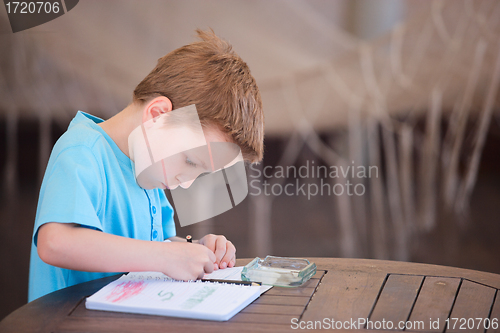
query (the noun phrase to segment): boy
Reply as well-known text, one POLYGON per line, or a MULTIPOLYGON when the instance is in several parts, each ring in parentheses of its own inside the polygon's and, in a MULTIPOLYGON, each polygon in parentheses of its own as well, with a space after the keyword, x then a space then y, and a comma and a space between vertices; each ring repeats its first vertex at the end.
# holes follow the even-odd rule
MULTIPOLYGON (((214 33, 196 30, 201 40, 177 49, 160 59, 156 67, 134 90, 133 102, 118 114, 105 121, 79 111, 66 132, 54 145, 41 188, 35 223, 30 268, 29 301, 61 288, 110 275, 114 272, 139 271, 160 271, 175 279, 186 280, 199 278, 215 269, 235 266, 235 246, 223 236, 208 235, 200 239, 198 244, 190 244, 176 237, 172 209, 163 191, 169 184, 151 182, 141 188, 136 181, 130 157, 128 137, 134 129, 173 110, 194 104, 207 141, 233 142, 239 146, 245 160, 252 163, 263 159, 263 113, 259 91, 247 65, 232 50, 230 44, 218 38, 214 33), (163 242, 167 238, 173 242, 163 242)), ((184 180, 182 172, 171 179, 188 188, 192 181, 184 180)), ((191 168, 199 168, 193 161, 185 160, 191 168)))

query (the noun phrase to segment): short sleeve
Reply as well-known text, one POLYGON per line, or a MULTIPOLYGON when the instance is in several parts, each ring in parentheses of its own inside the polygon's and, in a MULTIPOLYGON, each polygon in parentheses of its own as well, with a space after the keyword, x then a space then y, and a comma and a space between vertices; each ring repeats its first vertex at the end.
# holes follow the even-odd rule
POLYGON ((82 146, 67 148, 57 156, 54 161, 50 161, 42 184, 35 223, 34 241, 37 245, 37 233, 40 226, 48 222, 73 223, 102 231, 103 227, 98 216, 102 205, 103 179, 99 165, 93 153, 88 147, 82 146))
POLYGON ((176 236, 175 222, 173 216, 174 214, 173 209, 166 196, 164 190, 159 190, 159 194, 162 211, 162 227, 164 235, 164 239, 168 239, 168 238, 176 236))

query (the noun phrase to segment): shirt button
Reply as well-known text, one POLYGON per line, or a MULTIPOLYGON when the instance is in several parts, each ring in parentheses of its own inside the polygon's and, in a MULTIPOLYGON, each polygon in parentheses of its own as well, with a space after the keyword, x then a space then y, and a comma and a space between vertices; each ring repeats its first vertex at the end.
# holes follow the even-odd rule
POLYGON ((154 230, 153 233, 153 239, 156 239, 158 235, 158 234, 157 230, 154 230))
POLYGON ((153 214, 156 214, 156 207, 154 206, 152 206, 152 210, 153 214))

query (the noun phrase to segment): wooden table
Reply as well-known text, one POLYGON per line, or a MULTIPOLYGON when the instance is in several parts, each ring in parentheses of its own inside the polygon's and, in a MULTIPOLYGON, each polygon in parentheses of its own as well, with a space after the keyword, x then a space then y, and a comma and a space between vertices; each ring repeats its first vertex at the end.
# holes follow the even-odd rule
MULTIPOLYGON (((318 273, 303 286, 296 288, 273 288, 227 322, 218 322, 85 310, 84 299, 117 277, 111 277, 85 283, 54 292, 24 306, 7 316, 0 324, 0 332, 159 332, 172 331, 231 332, 267 332, 298 331, 302 328, 328 329, 342 324, 346 332, 368 332, 366 324, 360 325, 359 317, 369 321, 375 330, 383 325, 388 329, 389 321, 397 328, 398 323, 415 326, 423 322, 423 327, 413 327, 405 331, 442 332, 485 332, 483 323, 486 317, 491 324, 500 318, 500 275, 490 273, 433 265, 400 262, 354 259, 309 258, 318 265, 318 273), (463 321, 469 328, 458 329, 463 321), (448 317, 450 328, 445 327, 448 317), (431 329, 430 319, 436 329, 431 329), (459 318, 453 330, 454 321, 459 318), (475 329, 470 329, 472 321, 475 329)), ((247 264, 248 259, 239 259, 237 265, 247 264)), ((500 332, 500 328, 490 329, 486 332, 500 332)), ((384 332, 389 330, 380 329, 376 331, 384 332)))

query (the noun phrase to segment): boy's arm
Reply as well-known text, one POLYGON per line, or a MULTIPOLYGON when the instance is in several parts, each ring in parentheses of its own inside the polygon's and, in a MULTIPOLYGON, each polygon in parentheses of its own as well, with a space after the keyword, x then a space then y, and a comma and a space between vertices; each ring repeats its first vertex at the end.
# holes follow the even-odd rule
MULTIPOLYGON (((199 241, 193 241, 205 246, 211 250, 215 254, 216 258, 214 269, 232 267, 234 267, 236 258, 236 249, 234 245, 222 235, 218 235, 208 234, 200 239, 199 241)), ((187 241, 183 238, 175 236, 168 239, 173 242, 185 242, 187 241)))
POLYGON ((37 250, 40 257, 43 261, 51 265, 74 270, 100 272, 156 271, 162 272, 175 279, 182 280, 193 280, 213 271, 216 257, 210 249, 199 244, 191 244, 180 242, 158 242, 138 240, 109 234, 103 232, 81 227, 75 224, 61 223, 46 223, 39 228, 38 235, 37 250))

